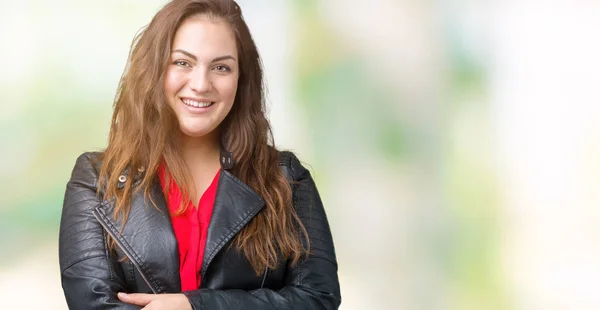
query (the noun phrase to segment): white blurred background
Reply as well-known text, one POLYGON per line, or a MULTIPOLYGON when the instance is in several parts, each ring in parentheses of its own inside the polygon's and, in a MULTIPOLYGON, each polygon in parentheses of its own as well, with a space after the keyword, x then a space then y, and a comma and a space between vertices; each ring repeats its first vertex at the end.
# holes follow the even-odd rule
MULTIPOLYGON (((325 204, 336 243, 343 300, 341 309, 545 309, 596 309, 600 308, 600 102, 600 1, 545 1, 289 0, 239 0, 263 58, 269 90, 270 115, 277 145, 294 151, 311 167, 325 204)), ((58 272, 57 235, 64 190, 76 157, 83 151, 102 149, 106 144, 113 97, 134 35, 166 1, 148 0, 74 1, 0 0, 0 261, 0 285, 1 309, 66 309, 58 272)))

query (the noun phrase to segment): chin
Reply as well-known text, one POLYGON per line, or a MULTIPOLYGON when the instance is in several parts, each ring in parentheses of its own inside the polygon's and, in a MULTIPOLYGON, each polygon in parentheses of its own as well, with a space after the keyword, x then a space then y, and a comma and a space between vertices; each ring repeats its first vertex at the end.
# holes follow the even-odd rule
POLYGON ((188 137, 197 138, 203 137, 208 135, 214 131, 214 129, 204 128, 190 128, 180 127, 181 132, 186 136, 188 137))
POLYGON ((207 135, 211 132, 201 131, 196 131, 182 130, 180 131, 184 134, 182 135, 193 138, 199 138, 207 135))

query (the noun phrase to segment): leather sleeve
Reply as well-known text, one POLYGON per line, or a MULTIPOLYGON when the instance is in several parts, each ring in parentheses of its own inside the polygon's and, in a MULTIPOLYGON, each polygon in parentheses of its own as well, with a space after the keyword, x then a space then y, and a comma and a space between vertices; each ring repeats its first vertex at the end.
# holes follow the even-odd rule
POLYGON ((114 261, 109 257, 103 228, 93 215, 92 210, 103 202, 96 196, 97 180, 97 172, 91 160, 94 155, 89 153, 83 153, 77 160, 70 180, 67 185, 61 218, 59 240, 59 257, 62 285, 69 309, 140 309, 140 307, 122 303, 116 296, 116 292, 125 291, 123 278, 115 270, 114 261))
POLYGON ((294 266, 288 266, 285 280, 286 286, 277 291, 266 289, 259 289, 250 291, 238 290, 212 290, 206 289, 184 292, 195 310, 207 309, 211 310, 226 309, 319 309, 327 310, 338 309, 341 299, 334 246, 330 229, 320 197, 314 182, 308 170, 303 167, 295 155, 288 153, 283 156, 290 161, 284 167, 289 169, 293 180, 294 193, 293 195, 297 213, 308 232, 311 252, 307 257, 294 266))

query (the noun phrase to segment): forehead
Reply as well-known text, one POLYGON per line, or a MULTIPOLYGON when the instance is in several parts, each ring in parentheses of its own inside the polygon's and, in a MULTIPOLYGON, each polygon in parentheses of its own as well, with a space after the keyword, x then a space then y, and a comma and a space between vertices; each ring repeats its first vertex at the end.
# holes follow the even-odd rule
POLYGON ((172 50, 178 49, 182 49, 193 54, 201 60, 205 58, 207 59, 222 56, 228 54, 237 58, 237 52, 235 36, 230 25, 224 21, 204 16, 196 16, 185 19, 176 32, 175 37, 173 41, 172 50))

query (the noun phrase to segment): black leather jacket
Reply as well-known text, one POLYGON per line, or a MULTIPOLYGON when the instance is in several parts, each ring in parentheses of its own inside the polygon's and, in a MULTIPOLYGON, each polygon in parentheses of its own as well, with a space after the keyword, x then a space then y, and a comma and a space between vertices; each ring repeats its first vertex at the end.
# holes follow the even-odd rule
MULTIPOLYGON (((160 184, 156 178, 150 191, 160 210, 152 206, 142 193, 135 193, 132 198, 130 214, 126 224, 112 218, 114 203, 97 198, 96 191, 100 163, 92 164, 100 153, 84 153, 78 158, 66 190, 60 227, 59 252, 62 286, 70 309, 139 309, 140 307, 120 302, 116 296, 117 292, 164 293, 177 293, 181 291, 177 243, 160 184), (117 254, 107 251, 107 234, 115 239, 118 245, 117 254)), ((230 245, 234 236, 264 207, 264 200, 228 171, 222 170, 207 238, 201 272, 202 282, 200 290, 185 292, 194 309, 337 309, 341 302, 336 259, 330 228, 318 193, 311 175, 291 152, 280 152, 280 165, 293 187, 293 197, 297 213, 309 233, 311 254, 294 267, 283 260, 276 269, 269 269, 257 277, 244 255, 230 245)))

